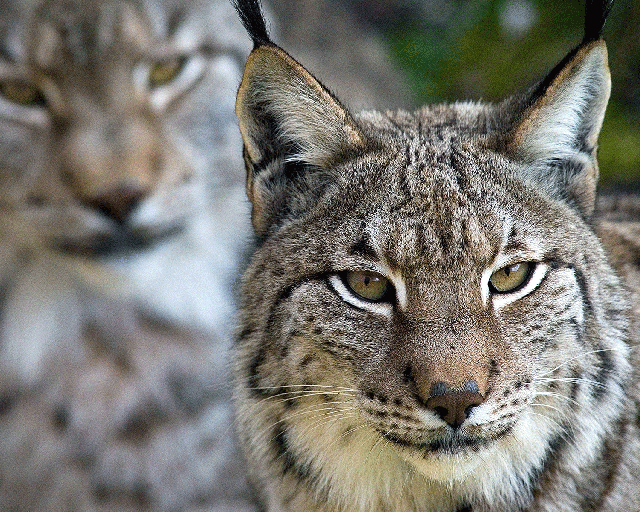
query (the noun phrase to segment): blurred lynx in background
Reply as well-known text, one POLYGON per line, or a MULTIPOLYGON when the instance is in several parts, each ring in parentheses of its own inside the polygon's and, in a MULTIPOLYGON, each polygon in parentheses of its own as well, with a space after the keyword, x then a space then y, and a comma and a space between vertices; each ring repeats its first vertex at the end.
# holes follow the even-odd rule
POLYGON ((236 120, 232 109, 247 43, 230 5, 225 0, 200 2, 55 0, 38 3, 26 1, 2 2, 0 26, 0 509, 27 511, 108 510, 199 510, 221 505, 249 511, 246 488, 232 440, 225 358, 233 309, 231 289, 248 233, 236 120))

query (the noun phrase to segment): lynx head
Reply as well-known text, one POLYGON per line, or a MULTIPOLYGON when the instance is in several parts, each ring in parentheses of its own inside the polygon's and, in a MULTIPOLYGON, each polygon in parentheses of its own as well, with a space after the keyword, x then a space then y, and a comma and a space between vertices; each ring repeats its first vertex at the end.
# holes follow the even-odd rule
MULTIPOLYGON (((102 254, 148 246, 183 228, 190 217, 205 205, 206 187, 225 179, 229 171, 214 150, 226 136, 224 126, 232 126, 233 108, 227 99, 236 82, 243 46, 202 20, 233 20, 234 10, 224 2, 191 2, 188 10, 182 2, 166 1, 22 0, 3 4, 0 20, 0 213, 14 238, 29 246, 42 246, 74 253, 96 252, 102 254)), ((228 23, 229 31, 242 29, 238 24, 228 23)))
POLYGON ((382 502, 396 504, 415 491, 424 499, 445 499, 432 489, 444 484, 451 509, 494 496, 507 504, 526 504, 542 470, 554 460, 559 443, 592 443, 605 430, 619 403, 627 369, 622 295, 590 225, 598 173, 596 148, 610 89, 606 44, 599 37, 609 7, 588 2, 585 38, 547 77, 527 93, 496 104, 460 103, 425 107, 415 112, 351 113, 308 71, 269 39, 255 0, 240 2, 239 11, 255 45, 247 63, 236 106, 244 143, 248 190, 259 246, 245 276, 237 386, 240 430, 258 479, 267 490, 264 474, 277 473, 278 482, 302 481, 312 499, 372 511, 382 502), (429 491, 411 484, 416 474, 427 479, 429 491), (258 440, 271 444, 265 453, 258 440))

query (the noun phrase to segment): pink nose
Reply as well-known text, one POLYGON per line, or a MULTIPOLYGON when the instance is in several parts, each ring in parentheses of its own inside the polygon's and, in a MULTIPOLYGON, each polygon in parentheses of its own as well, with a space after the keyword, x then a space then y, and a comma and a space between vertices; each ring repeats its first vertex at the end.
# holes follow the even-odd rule
POLYGON ((469 380, 464 384, 462 388, 453 389, 443 382, 437 382, 432 386, 430 396, 426 402, 426 407, 437 414, 438 416, 452 427, 457 428, 467 419, 473 409, 479 405, 484 401, 484 397, 480 394, 478 385, 475 380, 469 380))

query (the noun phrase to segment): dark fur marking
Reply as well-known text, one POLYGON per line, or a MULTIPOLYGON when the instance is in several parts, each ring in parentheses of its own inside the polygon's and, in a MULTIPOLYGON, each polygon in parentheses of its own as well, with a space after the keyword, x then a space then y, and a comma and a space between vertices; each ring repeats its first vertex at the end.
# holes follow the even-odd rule
POLYGON ((277 427, 273 439, 273 446, 277 455, 277 460, 281 461, 284 473, 294 472, 304 479, 306 478, 306 473, 297 470, 297 462, 294 456, 290 451, 288 438, 286 432, 286 427, 277 427))
POLYGON ((570 397, 572 401, 576 401, 578 393, 580 386, 581 379, 582 377, 580 372, 576 371, 574 371, 572 377, 573 381, 571 384, 570 397))
POLYGON ((254 331, 254 329, 252 328, 245 328, 240 332, 238 336, 238 340, 242 341, 243 340, 250 336, 254 331))
POLYGON ((53 427, 60 432, 66 430, 69 425, 70 421, 70 412, 68 406, 65 404, 60 404, 54 408, 51 419, 53 427))
POLYGON ((167 380, 168 387, 177 401, 187 414, 194 415, 198 413, 204 405, 207 400, 211 397, 211 390, 209 389, 193 375, 186 374, 176 371, 172 371, 167 380))
POLYGON ((501 370, 496 360, 492 359, 490 362, 489 375, 489 377, 496 377, 500 375, 501 374, 501 370))
POLYGON ((264 363, 266 348, 262 345, 261 345, 249 368, 248 384, 250 392, 255 396, 261 398, 271 395, 267 391, 261 388, 259 376, 258 374, 260 366, 264 363))
POLYGON ((17 400, 17 392, 8 391, 0 395, 0 416, 9 413, 14 407, 17 400))
POLYGON ((186 8, 182 7, 175 10, 170 16, 167 22, 167 35, 168 39, 174 37, 180 28, 182 24, 186 21, 187 15, 186 8))
POLYGON ((593 496, 593 486, 584 493, 585 498, 583 502, 581 510, 602 510, 604 501, 615 485, 615 478, 617 475, 620 462, 624 452, 620 449, 620 440, 625 438, 626 423, 624 415, 616 422, 616 434, 609 437, 607 441, 602 445, 596 461, 593 465, 594 469, 600 472, 601 477, 597 479, 597 483, 602 483, 597 498, 593 496))
MULTIPOLYGON (((298 406, 298 402, 296 397, 288 397, 283 400, 284 405, 287 410, 290 410, 295 408, 298 406)), ((282 390, 281 393, 284 393, 284 390, 282 390)))
POLYGON ((402 414, 398 412, 393 412, 389 415, 394 418, 407 422, 415 422, 415 420, 413 417, 402 414))
POLYGON ((571 430, 565 428, 561 432, 551 439, 547 447, 542 464, 532 472, 528 484, 530 489, 537 489, 537 492, 541 492, 543 483, 541 480, 543 476, 552 474, 550 469, 557 461, 562 459, 563 448, 572 441, 574 436, 571 430))
POLYGON ((119 433, 120 436, 123 440, 137 443, 142 442, 149 438, 155 426, 165 420, 166 415, 157 404, 149 403, 141 411, 137 411, 129 415, 126 420, 119 433))
POLYGON ((480 438, 456 437, 453 439, 437 439, 432 441, 416 443, 399 437, 392 433, 380 431, 381 435, 388 440, 403 447, 425 452, 429 453, 436 452, 452 454, 458 453, 462 450, 469 449, 476 451, 507 435, 511 432, 512 427, 508 426, 489 438, 480 438))
POLYGON ((108 486, 104 484, 98 483, 92 486, 92 493, 94 497, 98 503, 105 503, 109 498, 112 493, 108 486))
POLYGON ((597 375, 596 374, 595 379, 600 385, 593 387, 592 392, 593 398, 599 401, 603 398, 607 390, 606 384, 609 380, 610 375, 614 374, 615 366, 612 358, 608 350, 598 350, 595 355, 599 358, 600 362, 597 375))
POLYGON ((296 478, 301 483, 307 484, 309 488, 314 490, 316 494, 316 498, 326 502, 327 500, 326 490, 321 489, 319 485, 320 475, 313 472, 310 463, 301 463, 293 453, 290 447, 290 443, 286 431, 286 424, 282 423, 275 430, 273 440, 273 446, 277 455, 275 462, 281 461, 282 467, 283 475, 290 474, 296 478))
POLYGON ((613 0, 586 0, 585 11, 584 34, 582 44, 597 40, 600 38, 605 25, 606 20, 612 8, 613 0))
POLYGON ((593 302, 590 296, 586 279, 582 271, 578 269, 572 265, 569 264, 565 266, 573 271, 583 299, 583 304, 585 308, 585 312, 587 316, 592 316, 594 310, 593 306, 593 302))
POLYGON ((306 367, 315 359, 314 356, 308 354, 308 355, 305 356, 300 363, 300 367, 302 368, 306 367))
POLYGON ((120 497, 124 497, 133 504, 136 508, 147 509, 152 503, 150 491, 151 486, 144 482, 137 482, 129 489, 121 489, 115 488, 108 484, 104 483, 94 483, 92 486, 92 493, 97 501, 103 504, 113 499, 117 499, 120 497))
POLYGON ((145 508, 151 505, 152 501, 151 496, 151 486, 144 482, 137 482, 132 489, 130 494, 132 501, 136 504, 141 508, 145 508))
POLYGON ((330 343, 320 343, 323 350, 337 359, 343 361, 349 362, 353 362, 353 355, 345 351, 340 351, 339 348, 335 346, 330 343))
POLYGON ((472 449, 474 452, 490 444, 495 439, 471 438, 469 439, 463 439, 454 441, 438 439, 430 442, 426 445, 429 451, 453 454, 457 453, 462 449, 472 449))
POLYGON ((349 254, 354 255, 360 256, 367 259, 377 260, 378 258, 375 250, 368 237, 364 236, 352 246, 349 251, 349 254))
MULTIPOLYGON (((295 289, 306 283, 318 280, 323 280, 329 285, 328 277, 324 274, 318 274, 306 278, 297 282, 291 284, 282 289, 270 309, 269 314, 263 336, 258 353, 252 362, 249 368, 249 386, 254 389, 259 387, 258 378, 258 369, 263 364, 266 357, 266 347, 268 344, 267 336, 271 333, 275 319, 277 318, 276 311, 282 301, 287 300, 291 295, 295 289)), ((296 335, 302 334, 298 331, 294 331, 296 335)), ((289 350, 282 346, 281 350, 289 350)))
POLYGON ((341 439, 342 439, 344 444, 347 444, 355 431, 353 427, 349 427, 342 432, 341 439))
POLYGON ((403 373, 403 381, 408 384, 414 381, 413 372, 411 365, 407 365, 403 373))

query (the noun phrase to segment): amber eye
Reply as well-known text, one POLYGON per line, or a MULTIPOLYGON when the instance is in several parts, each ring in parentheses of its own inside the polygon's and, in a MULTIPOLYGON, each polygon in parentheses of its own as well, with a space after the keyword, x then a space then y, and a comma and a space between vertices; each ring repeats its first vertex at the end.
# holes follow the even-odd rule
POLYGON ((350 289, 357 295, 365 300, 373 302, 378 302, 386 298, 390 289, 390 285, 388 279, 379 274, 372 272, 364 272, 357 271, 353 272, 346 272, 345 276, 345 280, 350 289))
POLYGON ((153 88, 164 86, 173 81, 178 76, 185 66, 187 59, 184 57, 176 57, 174 58, 156 62, 151 68, 149 72, 149 85, 153 88))
POLYGON ((530 278, 534 264, 530 262, 520 262, 502 268, 492 274, 489 280, 493 293, 507 293, 512 292, 523 286, 530 278))
POLYGON ((33 84, 23 81, 9 81, 7 82, 0 82, 0 94, 8 100, 24 106, 46 106, 46 100, 41 90, 33 84))

